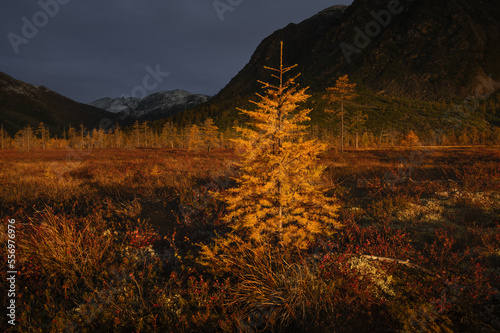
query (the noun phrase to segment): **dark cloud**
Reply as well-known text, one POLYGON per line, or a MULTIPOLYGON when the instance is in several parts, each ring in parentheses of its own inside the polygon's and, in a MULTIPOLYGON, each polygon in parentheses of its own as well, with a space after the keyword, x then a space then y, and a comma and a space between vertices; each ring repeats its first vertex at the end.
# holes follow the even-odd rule
MULTIPOLYGON (((156 68, 160 64, 161 71, 170 73, 154 91, 177 89, 185 89, 195 93, 214 95, 228 83, 248 61, 256 47, 266 36, 292 22, 297 23, 330 6, 341 4, 351 4, 351 0, 266 0, 219 0, 223 3, 237 4, 232 11, 225 11, 222 22, 211 0, 50 0, 30 1, 6 0, 0 15, 0 70, 18 79, 31 83, 45 86, 78 101, 87 102, 106 96, 113 97, 130 94, 134 87, 142 85, 143 78, 148 74, 146 67, 156 68), (18 45, 19 53, 15 52, 9 39, 9 32, 22 37, 23 17, 32 23, 35 19, 40 27, 34 37, 27 38, 28 43, 18 45), (57 1, 62 2, 54 16, 40 14, 42 4, 53 4, 57 1)), ((48 6, 49 10, 56 10, 55 6, 48 6)))

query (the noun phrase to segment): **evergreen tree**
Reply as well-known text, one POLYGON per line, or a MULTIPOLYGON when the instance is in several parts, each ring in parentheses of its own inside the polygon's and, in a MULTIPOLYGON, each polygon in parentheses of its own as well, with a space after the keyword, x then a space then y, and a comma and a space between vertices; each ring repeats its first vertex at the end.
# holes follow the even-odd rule
POLYGON ((500 129, 499 127, 495 127, 492 131, 491 144, 496 145, 500 144, 500 129))
POLYGON ((203 137, 204 141, 207 146, 208 153, 215 146, 218 138, 218 127, 214 125, 213 121, 211 118, 207 118, 203 125, 203 137))
POLYGON ((459 137, 458 136, 458 141, 459 145, 468 145, 470 144, 469 139, 467 128, 463 128, 459 137))
POLYGON ((104 129, 98 128, 100 129, 95 129, 92 131, 91 142, 92 146, 99 149, 104 148, 105 140, 105 136, 106 134, 104 129))
POLYGON ((122 148, 123 144, 123 134, 120 126, 117 122, 116 124, 113 132, 114 142, 114 146, 119 149, 122 148))
POLYGON ((30 151, 33 147, 35 143, 36 139, 32 128, 31 125, 28 124, 23 130, 23 140, 24 146, 23 148, 27 150, 25 151, 30 151))
POLYGON ((359 147, 359 133, 363 130, 365 129, 365 124, 367 119, 367 115, 363 114, 361 110, 357 110, 354 115, 351 119, 350 126, 351 131, 354 132, 355 136, 355 146, 357 150, 359 147))
POLYGON ((470 142, 472 145, 476 145, 480 143, 480 137, 479 132, 476 126, 471 126, 469 137, 470 137, 470 142))
POLYGON ((458 144, 458 140, 457 135, 455 131, 456 130, 451 129, 449 132, 448 136, 449 144, 452 145, 456 145, 458 144))
POLYGON ((68 137, 69 147, 74 148, 76 147, 77 135, 76 130, 69 125, 68 134, 67 133, 68 137))
POLYGON ((149 147, 149 145, 151 142, 152 141, 150 133, 151 131, 149 127, 149 123, 146 121, 145 120, 142 124, 141 129, 142 135, 144 139, 143 140, 143 146, 147 148, 149 147))
POLYGON ((197 151, 200 145, 200 127, 195 124, 193 124, 187 128, 186 133, 187 146, 188 150, 192 150, 197 151))
POLYGON ((173 123, 169 122, 168 122, 163 125, 163 126, 161 134, 161 138, 162 146, 167 147, 165 146, 170 146, 171 149, 175 148, 174 147, 174 142, 176 141, 177 137, 177 129, 173 123))
POLYGON ((319 235, 329 235, 338 224, 335 220, 337 206, 333 199, 326 198, 319 184, 323 168, 317 164, 317 155, 326 149, 326 145, 313 140, 305 141, 307 127, 301 123, 309 120, 310 109, 298 109, 298 104, 307 100, 310 96, 305 93, 307 88, 299 90, 295 82, 297 76, 284 81, 283 75, 298 65, 283 68, 282 55, 283 44, 281 44, 281 54, 279 68, 264 67, 274 72, 273 77, 279 80, 278 86, 259 81, 266 90, 264 95, 257 94, 261 101, 252 101, 258 108, 253 111, 241 110, 251 121, 249 128, 236 128, 243 136, 237 140, 243 151, 240 174, 237 178, 238 187, 228 190, 223 197, 227 204, 229 213, 226 218, 232 225, 235 232, 243 238, 258 244, 273 244, 278 243, 285 247, 304 248, 319 235))
POLYGON ((375 146, 373 134, 369 131, 368 132, 364 132, 361 138, 361 143, 363 147, 371 147, 375 146))
POLYGON ((229 127, 225 129, 222 134, 222 143, 225 149, 230 149, 234 148, 233 145, 234 141, 232 139, 234 135, 234 134, 231 128, 230 129, 229 127))
POLYGON ((138 120, 136 120, 133 126, 133 138, 134 144, 136 148, 139 148, 141 144, 141 128, 140 124, 138 120))
POLYGON ((80 130, 79 132, 80 136, 79 141, 79 145, 80 149, 83 149, 85 146, 85 134, 87 131, 83 124, 80 124, 80 130))
POLYGON ((24 148, 24 143, 23 136, 24 132, 21 128, 14 136, 14 147, 18 149, 23 150, 24 148))
POLYGON ((340 102, 341 108, 339 112, 329 109, 325 109, 326 112, 333 113, 337 113, 341 118, 341 152, 344 153, 344 117, 345 115, 344 104, 357 96, 354 91, 356 84, 350 84, 349 81, 348 74, 337 79, 336 84, 334 87, 327 88, 327 95, 325 95, 325 99, 331 104, 335 104, 340 102))
POLYGON ((39 128, 37 129, 37 133, 40 137, 40 141, 42 149, 46 149, 48 141, 50 138, 50 134, 48 128, 46 127, 45 126, 43 122, 42 121, 39 125, 39 128))
POLYGON ((28 123, 28 125, 16 133, 14 139, 16 146, 20 149, 26 151, 30 151, 31 148, 33 148, 36 141, 36 137, 34 134, 32 127, 28 123))
POLYGON ((421 145, 419 137, 415 134, 413 130, 410 130, 403 138, 401 144, 404 146, 412 147, 415 146, 419 146, 421 145))
POLYGON ((5 130, 4 132, 3 123, 0 128, 0 149, 6 149, 7 147, 7 142, 8 136, 6 132, 5 130))

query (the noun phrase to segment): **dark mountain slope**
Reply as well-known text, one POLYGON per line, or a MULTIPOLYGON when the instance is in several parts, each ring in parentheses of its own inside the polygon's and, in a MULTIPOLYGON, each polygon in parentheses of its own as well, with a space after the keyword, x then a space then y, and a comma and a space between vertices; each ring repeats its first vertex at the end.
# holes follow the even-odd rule
POLYGON ((388 21, 387 16, 381 15, 378 20, 372 13, 390 12, 388 0, 355 0, 351 7, 337 6, 329 8, 299 24, 291 24, 267 37, 257 48, 248 64, 211 101, 174 118, 177 122, 210 116, 217 119, 220 124, 236 118, 234 107, 243 105, 261 89, 257 79, 267 81, 270 73, 262 67, 278 65, 279 42, 283 40, 286 65, 299 64, 298 69, 302 74, 298 81, 303 86, 309 86, 313 95, 322 94, 328 86, 332 86, 340 75, 348 74, 362 92, 419 101, 457 100, 491 93, 500 87, 500 4, 497 0, 474 1, 462 0, 437 1, 433 0, 402 0, 391 8, 393 13, 388 21), (373 29, 369 39, 357 36, 365 33, 367 25, 373 29), (358 50, 346 52, 347 45, 358 50), (376 28, 378 21, 384 21, 385 28, 378 22, 379 32, 376 28))
POLYGON ((117 116, 101 109, 84 104, 76 102, 42 86, 35 86, 15 79, 0 71, 0 124, 3 124, 5 130, 12 135, 29 124, 35 129, 41 121, 48 126, 52 134, 60 134, 65 127, 66 131, 70 125, 76 127, 82 124, 89 129, 99 127, 100 123, 103 119, 111 119, 116 120, 117 116))

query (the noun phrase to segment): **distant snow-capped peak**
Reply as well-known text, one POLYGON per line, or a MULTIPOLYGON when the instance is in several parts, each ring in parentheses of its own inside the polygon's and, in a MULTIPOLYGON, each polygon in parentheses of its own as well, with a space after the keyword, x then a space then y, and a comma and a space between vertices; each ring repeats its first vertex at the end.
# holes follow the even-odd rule
POLYGON ((125 112, 138 119, 146 119, 150 120, 157 119, 192 108, 207 101, 210 97, 205 95, 193 94, 187 91, 178 89, 179 90, 166 91, 154 93, 141 99, 136 97, 103 98, 90 103, 90 105, 115 113, 125 112))
POLYGON ((116 113, 129 111, 136 110, 137 106, 141 99, 136 97, 122 97, 111 99, 113 98, 106 97, 92 102, 88 104, 105 110, 111 112, 116 113))

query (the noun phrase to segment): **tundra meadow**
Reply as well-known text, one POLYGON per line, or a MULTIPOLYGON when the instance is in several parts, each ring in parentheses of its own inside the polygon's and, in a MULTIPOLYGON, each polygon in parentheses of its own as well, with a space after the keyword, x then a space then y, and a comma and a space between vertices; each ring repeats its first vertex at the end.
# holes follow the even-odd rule
MULTIPOLYGON (((228 142, 209 120, 198 133, 191 127, 178 133, 174 149, 171 127, 159 134, 137 124, 135 131, 75 135, 66 139, 27 135, 4 139, 0 159, 0 209, 3 220, 2 253, 16 279, 3 292, 14 300, 10 321, 2 321, 2 329, 11 332, 169 331, 173 332, 266 331, 359 332, 495 331, 499 329, 500 153, 496 145, 432 147, 419 146, 415 133, 401 137, 401 146, 361 148, 347 147, 343 153, 335 147, 308 137, 304 124, 309 110, 296 110, 296 106, 308 98, 305 89, 297 90, 293 78, 274 86, 263 82, 268 91, 257 104, 257 111, 241 111, 254 118, 254 130, 246 126, 228 142)), ((282 76, 292 68, 281 67, 275 70, 282 76)))
MULTIPOLYGON (((340 130, 322 136, 312 130, 310 112, 303 104, 312 97, 295 82, 301 65, 283 66, 283 42, 278 66, 268 63, 269 78, 261 78, 262 90, 251 103, 252 109, 241 109, 242 121, 236 128, 219 129, 210 118, 199 124, 139 123, 124 129, 104 118, 99 129, 70 128, 62 135, 51 134, 42 122, 37 129, 27 126, 11 137, 0 128, 0 246, 5 276, 0 292, 4 295, 1 331, 14 332, 500 332, 500 130, 460 129, 487 96, 474 104, 454 105, 446 118, 452 129, 432 128, 433 136, 411 130, 378 139, 363 127, 367 117, 359 112, 346 131, 343 118, 357 99, 356 86, 344 75, 325 94, 329 109, 319 111, 342 116, 340 130)), ((374 20, 356 31, 354 45, 339 45, 349 63, 403 11, 396 1, 389 1, 387 8, 370 12, 374 20)), ((23 17, 20 31, 7 35, 16 54, 71 1, 39 1, 41 9, 30 18, 23 17)), ((157 67, 145 66, 146 76, 131 91, 132 96, 146 95, 171 75, 157 67)), ((242 9, 244 1, 218 0, 212 4, 221 22, 235 10, 242 9)))

